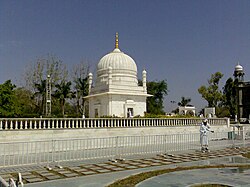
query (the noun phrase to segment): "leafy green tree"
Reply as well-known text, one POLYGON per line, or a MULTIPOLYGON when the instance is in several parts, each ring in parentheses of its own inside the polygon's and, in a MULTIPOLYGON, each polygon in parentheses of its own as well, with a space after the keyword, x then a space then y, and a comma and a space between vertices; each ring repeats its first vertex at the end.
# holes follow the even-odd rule
POLYGON ((89 91, 88 86, 89 86, 88 83, 88 77, 84 77, 86 78, 79 78, 75 80, 76 97, 77 99, 77 110, 80 114, 84 114, 84 105, 85 101, 84 97, 88 95, 88 89, 89 91))
POLYGON ((164 114, 164 106, 163 104, 164 96, 168 94, 168 89, 167 82, 164 80, 156 82, 155 81, 149 82, 147 82, 147 90, 148 94, 154 95, 152 97, 148 97, 147 100, 147 112, 153 114, 164 114))
POLYGON ((189 98, 181 97, 181 101, 179 103, 178 101, 178 106, 186 106, 191 102, 191 98, 189 98))
POLYGON ((223 95, 221 91, 219 89, 219 82, 223 76, 223 74, 219 72, 215 72, 217 73, 211 75, 211 77, 208 81, 208 86, 202 85, 198 90, 198 91, 202 96, 208 103, 208 107, 214 107, 218 106, 219 102, 221 102, 223 99, 223 95))
POLYGON ((38 117, 39 112, 34 99, 33 95, 34 94, 30 92, 32 91, 27 90, 24 88, 18 88, 14 90, 14 92, 16 96, 16 98, 18 98, 15 103, 16 108, 18 108, 20 118, 21 117, 33 117, 37 116, 38 117))
POLYGON ((15 85, 11 83, 11 80, 8 80, 2 84, 0 84, 0 116, 3 117, 13 117, 17 115, 18 115, 18 109, 15 104, 16 104, 17 99, 15 94, 14 91, 15 85))
POLYGON ((40 83, 36 83, 35 86, 36 90, 35 88, 34 99, 35 99, 37 103, 38 112, 41 116, 41 114, 45 114, 46 94, 46 80, 41 80, 41 82, 40 83))
POLYGON ((224 87, 223 88, 224 100, 223 105, 228 108, 229 111, 232 118, 234 118, 236 114, 236 90, 237 80, 234 81, 231 77, 229 78, 228 78, 226 82, 224 87))
POLYGON ((63 117, 64 117, 65 113, 65 103, 66 99, 70 98, 72 97, 71 86, 71 82, 69 81, 67 82, 63 81, 59 84, 57 84, 55 85, 56 89, 54 96, 59 100, 60 104, 63 117))

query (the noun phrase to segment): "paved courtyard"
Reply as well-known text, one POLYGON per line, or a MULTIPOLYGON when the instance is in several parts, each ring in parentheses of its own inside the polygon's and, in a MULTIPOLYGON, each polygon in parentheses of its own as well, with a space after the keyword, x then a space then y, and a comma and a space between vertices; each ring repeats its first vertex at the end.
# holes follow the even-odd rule
MULTIPOLYGON (((51 170, 42 166, 36 166, 12 168, 4 168, 0 169, 0 176, 6 180, 17 177, 17 172, 21 172, 25 186, 34 186, 38 187, 53 186, 55 187, 60 186, 77 186, 81 187, 86 186, 105 186, 117 180, 137 173, 166 168, 177 167, 182 165, 187 166, 201 165, 220 164, 224 163, 227 164, 233 163, 240 164, 245 164, 250 163, 249 159, 245 159, 239 156, 239 155, 250 151, 250 147, 245 147, 236 149, 229 148, 218 150, 214 150, 209 153, 202 153, 197 151, 175 154, 157 155, 146 158, 137 158, 126 160, 122 160, 115 162, 109 161, 105 161, 97 163, 88 163, 79 161, 70 163, 60 164, 64 167, 59 168, 55 165, 51 167, 51 170)), ((152 182, 159 181, 166 181, 165 178, 174 175, 174 173, 171 174, 167 174, 146 180, 137 186, 152 186, 152 182)), ((188 172, 194 179, 197 171, 192 171, 193 175, 188 172)), ((182 175, 180 172, 176 174, 176 181, 178 181, 178 175, 185 176, 189 175, 182 175)), ((210 170, 205 170, 208 172, 213 174, 217 172, 210 170)), ((158 186, 162 186, 167 185, 164 183, 159 183, 158 186)), ((249 171, 246 171, 246 175, 249 175, 249 171)), ((184 177, 182 181, 188 181, 184 177)), ((171 185, 176 186, 174 183, 175 179, 171 185)), ((191 182, 187 182, 184 186, 191 182)), ((193 183, 197 183, 194 180, 193 183)))

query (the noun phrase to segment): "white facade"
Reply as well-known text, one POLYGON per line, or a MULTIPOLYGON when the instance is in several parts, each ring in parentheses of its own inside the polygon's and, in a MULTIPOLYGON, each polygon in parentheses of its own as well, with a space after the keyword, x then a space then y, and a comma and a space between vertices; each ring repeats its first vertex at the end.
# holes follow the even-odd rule
POLYGON ((124 117, 143 116, 146 111, 146 98, 151 95, 147 95, 146 80, 146 73, 145 69, 142 73, 142 78, 143 86, 138 86, 137 71, 137 67, 135 61, 131 57, 120 51, 118 44, 118 35, 116 35, 116 42, 115 49, 111 52, 101 58, 97 66, 97 75, 95 83, 95 86, 92 86, 93 76, 90 72, 89 77, 89 95, 84 98, 88 100, 89 113, 89 117, 93 118, 94 117, 111 116, 124 117))
POLYGON ((179 106, 179 114, 182 115, 188 115, 195 116, 195 107, 193 106, 179 106))

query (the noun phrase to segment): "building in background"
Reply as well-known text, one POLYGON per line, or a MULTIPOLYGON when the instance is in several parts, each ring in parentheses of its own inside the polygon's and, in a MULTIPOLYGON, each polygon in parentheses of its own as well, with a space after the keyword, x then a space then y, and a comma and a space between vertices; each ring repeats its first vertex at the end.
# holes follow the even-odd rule
POLYGON ((193 105, 189 105, 185 106, 180 106, 178 107, 179 113, 179 115, 182 115, 195 116, 196 113, 195 112, 196 109, 195 108, 193 105))
POLYGON ((146 98, 150 96, 147 92, 146 79, 146 72, 147 71, 143 70, 142 75, 142 86, 138 86, 137 71, 137 66, 135 62, 131 57, 124 53, 119 49, 118 34, 116 34, 115 49, 101 58, 97 66, 97 73, 95 83, 92 87, 93 81, 93 75, 91 72, 89 75, 89 95, 84 98, 88 100, 88 105, 89 117, 93 118, 94 117, 111 116, 124 117, 143 116, 146 111, 146 98))
POLYGON ((244 72, 243 67, 239 64, 235 66, 234 76, 236 84, 236 88, 237 92, 236 93, 237 97, 236 102, 237 106, 237 110, 238 122, 245 122, 249 123, 250 115, 250 82, 248 82, 244 81, 244 72))

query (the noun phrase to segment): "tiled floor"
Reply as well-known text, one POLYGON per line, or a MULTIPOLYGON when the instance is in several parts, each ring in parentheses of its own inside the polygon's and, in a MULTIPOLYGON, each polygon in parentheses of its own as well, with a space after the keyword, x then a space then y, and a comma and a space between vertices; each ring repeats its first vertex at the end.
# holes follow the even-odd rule
POLYGON ((215 158, 223 157, 227 156, 238 155, 242 153, 250 151, 250 147, 244 147, 246 148, 232 149, 227 149, 212 151, 209 153, 203 153, 199 152, 187 153, 173 155, 161 154, 151 158, 139 159, 127 160, 115 162, 111 162, 90 164, 81 164, 79 161, 79 165, 75 166, 69 166, 61 168, 54 167, 50 170, 44 167, 37 167, 31 168, 25 171, 23 169, 19 171, 17 170, 19 169, 11 170, 7 168, 0 170, 0 176, 6 180, 7 182, 9 178, 17 178, 17 172, 21 172, 24 183, 34 183, 62 179, 76 177, 105 173, 142 168, 172 164, 186 162, 196 161, 215 158))

